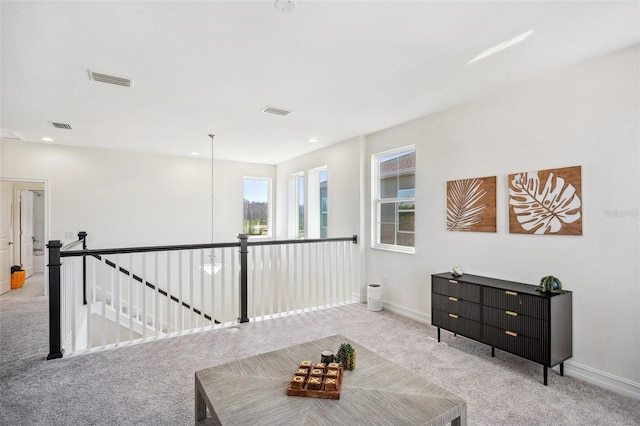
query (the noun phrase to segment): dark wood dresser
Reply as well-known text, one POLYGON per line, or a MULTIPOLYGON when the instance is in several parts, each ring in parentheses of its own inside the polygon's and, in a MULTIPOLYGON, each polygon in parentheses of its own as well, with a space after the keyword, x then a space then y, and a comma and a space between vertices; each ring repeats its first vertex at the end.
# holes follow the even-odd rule
POLYGON ((491 346, 493 357, 497 348, 543 365, 544 382, 547 386, 547 368, 560 364, 560 375, 564 374, 564 361, 572 356, 572 292, 568 291, 559 294, 538 292, 533 285, 467 274, 455 278, 451 273, 432 274, 432 301, 431 312, 432 324, 438 328, 438 341, 440 341, 441 328, 491 346))

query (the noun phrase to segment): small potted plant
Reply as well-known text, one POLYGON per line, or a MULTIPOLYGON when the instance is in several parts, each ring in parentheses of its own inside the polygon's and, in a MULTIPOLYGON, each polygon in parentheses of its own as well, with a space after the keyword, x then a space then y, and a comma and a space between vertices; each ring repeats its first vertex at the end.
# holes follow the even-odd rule
POLYGON ((342 364, 345 369, 349 370, 353 370, 356 365, 356 352, 350 344, 346 343, 342 343, 339 348, 336 354, 336 361, 342 364))
POLYGON ((549 275, 541 278, 540 283, 535 289, 540 292, 561 293, 565 293, 562 289, 562 284, 560 280, 555 276, 549 275))

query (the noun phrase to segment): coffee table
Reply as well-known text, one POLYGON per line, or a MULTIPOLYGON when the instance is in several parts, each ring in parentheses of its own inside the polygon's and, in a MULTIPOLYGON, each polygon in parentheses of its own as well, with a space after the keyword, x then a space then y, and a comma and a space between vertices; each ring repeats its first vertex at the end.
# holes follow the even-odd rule
POLYGON ((450 421, 453 426, 466 425, 466 402, 459 397, 356 343, 340 335, 329 337, 212 367, 195 372, 195 424, 234 425, 325 425, 348 424, 387 425, 394 424, 447 425, 450 421), (345 372, 339 400, 286 396, 286 389, 297 366, 301 360, 319 361, 322 350, 337 350, 342 342, 351 344, 357 352, 356 370, 345 372))

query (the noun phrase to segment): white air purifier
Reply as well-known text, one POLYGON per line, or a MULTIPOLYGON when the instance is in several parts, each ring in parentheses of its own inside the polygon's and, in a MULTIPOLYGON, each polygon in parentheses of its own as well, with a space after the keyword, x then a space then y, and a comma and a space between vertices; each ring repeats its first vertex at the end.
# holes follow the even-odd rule
POLYGON ((367 306, 369 310, 374 311, 378 311, 382 310, 381 286, 378 284, 369 284, 367 291, 368 302, 367 306))

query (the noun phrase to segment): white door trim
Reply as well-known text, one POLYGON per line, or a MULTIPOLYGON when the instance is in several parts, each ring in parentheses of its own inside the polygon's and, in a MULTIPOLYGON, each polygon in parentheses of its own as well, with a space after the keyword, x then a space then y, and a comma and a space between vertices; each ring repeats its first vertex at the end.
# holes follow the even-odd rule
MULTIPOLYGON (((50 239, 50 184, 48 179, 28 179, 22 178, 0 177, 0 182, 7 182, 14 185, 14 195, 13 199, 14 209, 14 224, 19 223, 19 198, 17 203, 15 198, 19 196, 19 190, 25 189, 34 190, 39 190, 44 191, 44 216, 44 232, 45 240, 44 261, 46 266, 48 263, 48 251, 46 245, 50 239)), ((14 230, 13 241, 19 241, 20 236, 18 226, 14 226, 14 230)), ((48 268, 45 267, 44 275, 45 283, 48 283, 48 268)), ((15 256, 15 250, 19 250, 19 244, 14 244, 14 259, 18 259, 15 256)), ((45 296, 48 296, 48 285, 45 284, 45 296)))

